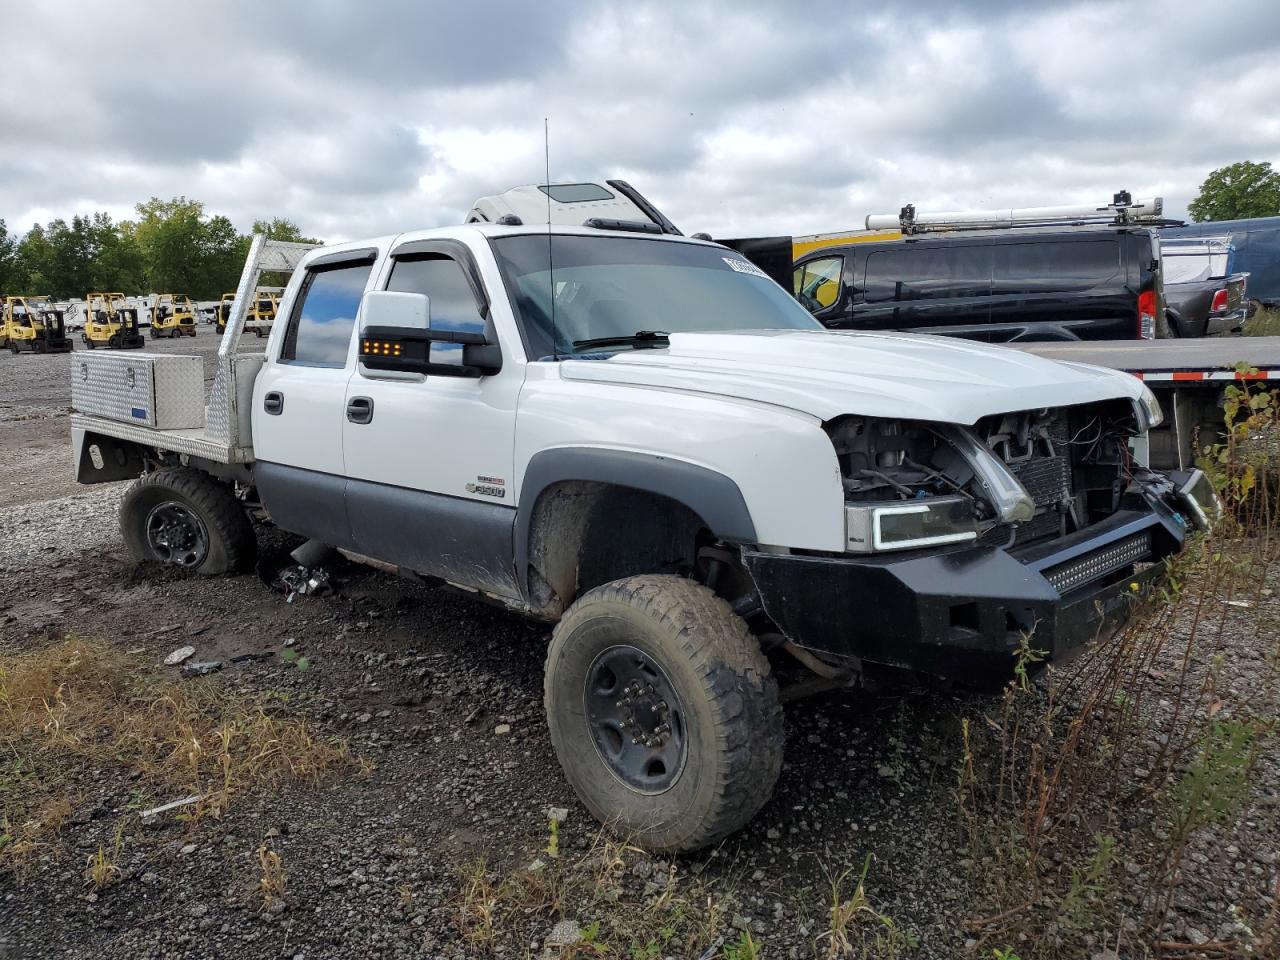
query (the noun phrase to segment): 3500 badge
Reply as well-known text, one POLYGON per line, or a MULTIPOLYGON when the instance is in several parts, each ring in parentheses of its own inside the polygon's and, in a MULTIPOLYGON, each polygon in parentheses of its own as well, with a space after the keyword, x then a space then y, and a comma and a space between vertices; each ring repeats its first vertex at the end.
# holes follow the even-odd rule
POLYGON ((478 495, 499 498, 505 498, 505 479, 483 475, 478 477, 475 483, 467 483, 465 489, 470 493, 478 495))

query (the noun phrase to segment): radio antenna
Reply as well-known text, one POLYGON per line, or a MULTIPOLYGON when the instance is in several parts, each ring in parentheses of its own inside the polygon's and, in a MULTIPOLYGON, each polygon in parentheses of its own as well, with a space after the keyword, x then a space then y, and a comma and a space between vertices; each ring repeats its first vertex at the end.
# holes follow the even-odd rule
POLYGON ((546 196, 547 214, 547 242, 549 273, 550 310, 552 357, 554 361, 558 358, 556 319, 556 290, 554 274, 553 242, 551 220, 552 205, 549 151, 549 120, 544 116, 544 153, 545 171, 544 192, 546 196))

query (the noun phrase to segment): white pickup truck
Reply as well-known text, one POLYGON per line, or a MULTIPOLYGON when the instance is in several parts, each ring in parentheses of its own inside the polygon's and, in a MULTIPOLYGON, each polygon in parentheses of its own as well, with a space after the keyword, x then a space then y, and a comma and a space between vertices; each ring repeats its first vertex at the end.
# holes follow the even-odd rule
POLYGON ((619 217, 609 185, 554 185, 551 225, 475 210, 472 223, 314 249, 254 241, 206 408, 201 370, 182 371, 180 357, 75 355, 73 437, 77 478, 84 483, 137 478, 120 505, 123 534, 134 556, 212 574, 244 569, 255 553, 253 522, 265 521, 383 567, 480 594, 555 625, 547 658, 544 696, 552 740, 568 780, 591 812, 654 849, 689 849, 713 842, 745 823, 771 796, 784 744, 778 677, 802 667, 813 682, 847 686, 876 671, 907 671, 955 680, 1004 681, 1025 642, 1057 661, 1113 626, 1203 513, 1203 475, 1151 473, 1132 462, 1130 443, 1162 416, 1150 390, 1130 375, 947 338, 829 332, 739 253, 683 235, 640 210, 632 220, 619 217), (234 352, 258 273, 297 263, 263 355, 234 352))

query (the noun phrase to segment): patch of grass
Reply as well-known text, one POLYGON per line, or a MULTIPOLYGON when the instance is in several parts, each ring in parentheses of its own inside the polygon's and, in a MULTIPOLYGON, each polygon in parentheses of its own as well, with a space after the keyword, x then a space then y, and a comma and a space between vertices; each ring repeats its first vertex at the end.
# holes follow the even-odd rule
POLYGON ((880 960, 892 960, 902 955, 903 951, 916 948, 918 942, 913 933, 899 926, 891 917, 875 908, 867 895, 866 878, 872 856, 868 854, 852 890, 847 889, 852 870, 848 871, 832 879, 830 895, 829 928, 820 939, 827 942, 825 957, 829 960, 842 960, 853 957, 874 957, 880 960))
POLYGON ((0 786, 0 869, 20 872, 42 848, 54 842, 84 790, 117 777, 129 779, 135 797, 201 796, 200 802, 183 810, 187 817, 221 816, 239 793, 291 781, 317 782, 333 773, 362 767, 343 741, 321 737, 304 721, 272 715, 262 704, 222 692, 219 685, 206 682, 182 683, 157 674, 150 666, 105 643, 73 638, 28 651, 0 654, 0 786))
MULTIPOLYGON (((599 830, 586 852, 572 857, 564 848, 565 828, 560 826, 561 856, 546 863, 544 850, 531 851, 533 863, 496 868, 482 858, 460 866, 454 899, 455 925, 465 941, 482 954, 524 956, 530 942, 544 938, 561 920, 577 922, 580 940, 554 947, 556 957, 656 960, 671 956, 725 960, 759 960, 776 955, 763 937, 733 918, 751 908, 738 900, 731 883, 721 878, 714 887, 695 872, 683 873, 677 865, 599 830)), ((920 945, 912 932, 875 907, 866 888, 867 861, 860 874, 845 872, 830 885, 830 903, 822 903, 818 893, 810 888, 796 912, 829 912, 832 930, 814 942, 814 956, 842 960, 898 960, 920 945)))
POLYGON ((749 931, 742 931, 736 941, 724 945, 722 953, 724 960, 761 960, 761 947, 754 939, 749 931))
POLYGON ((259 878, 257 890, 262 899, 264 909, 270 910, 277 904, 284 902, 287 883, 287 877, 281 856, 264 843, 259 846, 257 853, 259 868, 259 878))
MULTIPOLYGON (((724 943, 725 910, 696 876, 679 876, 674 866, 660 859, 651 859, 638 848, 600 831, 586 852, 573 858, 561 848, 559 857, 544 862, 545 850, 531 863, 497 870, 484 860, 473 861, 458 869, 459 886, 454 901, 456 927, 469 944, 487 953, 513 950, 518 954, 531 940, 541 938, 559 920, 574 920, 580 925, 581 941, 557 949, 558 956, 626 958, 630 960, 651 960, 665 956, 701 956, 710 946, 724 943), (640 860, 652 866, 643 880, 635 877, 631 871, 640 860)), ((743 948, 742 942, 724 947, 726 958, 729 950, 743 948)), ((557 824, 557 839, 563 843, 564 829, 557 824)), ((759 956, 759 952, 739 954, 745 959, 759 956)))
POLYGON ((1243 326, 1242 334, 1246 336, 1280 336, 1280 310, 1269 308, 1260 308, 1253 316, 1247 320, 1243 326))
POLYGON ((123 847, 124 823, 117 825, 111 850, 107 851, 101 843, 96 853, 89 856, 86 863, 85 876, 86 883, 96 892, 116 883, 123 876, 119 866, 120 856, 123 847))

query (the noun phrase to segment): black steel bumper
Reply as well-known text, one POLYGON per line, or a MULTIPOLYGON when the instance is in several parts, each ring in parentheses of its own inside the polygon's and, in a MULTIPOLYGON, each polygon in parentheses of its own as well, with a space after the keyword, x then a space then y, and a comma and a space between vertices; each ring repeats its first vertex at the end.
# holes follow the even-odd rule
POLYGON ((1094 638, 1114 631, 1140 595, 1163 574, 1158 563, 1135 574, 1134 562, 1157 561, 1180 550, 1187 532, 1176 512, 1141 503, 1066 538, 1013 550, 984 546, 920 553, 833 558, 747 552, 744 559, 766 612, 789 639, 803 647, 839 657, 857 656, 864 662, 908 669, 983 686, 1009 678, 1024 635, 1031 634, 1030 648, 1045 652, 1047 661, 1064 661, 1094 638))

